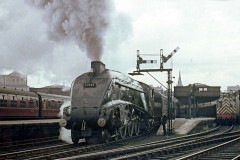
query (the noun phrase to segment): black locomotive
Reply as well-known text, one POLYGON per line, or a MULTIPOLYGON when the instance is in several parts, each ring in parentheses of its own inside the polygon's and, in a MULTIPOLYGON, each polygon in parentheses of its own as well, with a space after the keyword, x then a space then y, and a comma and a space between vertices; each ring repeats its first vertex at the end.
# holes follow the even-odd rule
POLYGON ((78 143, 79 139, 84 138, 89 143, 96 143, 107 142, 111 139, 115 140, 119 139, 123 139, 127 136, 130 137, 159 127, 162 111, 166 110, 167 98, 155 90, 151 87, 143 83, 137 81, 119 72, 106 69, 104 64, 99 61, 93 61, 91 64, 92 72, 88 72, 81 75, 74 80, 71 87, 71 106, 64 108, 64 119, 60 122, 60 126, 71 129, 71 136, 73 143, 78 143))

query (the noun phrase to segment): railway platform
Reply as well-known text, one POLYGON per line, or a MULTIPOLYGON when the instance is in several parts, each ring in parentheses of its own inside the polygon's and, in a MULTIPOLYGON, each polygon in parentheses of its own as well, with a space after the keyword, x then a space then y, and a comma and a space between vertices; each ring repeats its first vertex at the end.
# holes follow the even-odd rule
POLYGON ((0 128, 1 126, 10 125, 17 125, 32 124, 43 124, 48 123, 46 124, 53 123, 59 123, 60 119, 41 119, 37 120, 10 120, 0 121, 0 128))
POLYGON ((38 138, 54 136, 59 136, 59 123, 60 119, 41 119, 37 120, 18 120, 0 121, 0 143, 15 141, 30 139, 34 138, 38 138))
MULTIPOLYGON (((186 135, 194 131, 195 129, 195 132, 202 130, 208 130, 206 129, 211 128, 216 125, 215 122, 215 118, 207 118, 203 117, 205 118, 193 118, 189 119, 183 118, 177 118, 172 121, 173 127, 173 133, 179 135, 186 135)), ((163 132, 162 125, 161 125, 157 132, 157 135, 163 135, 163 132)), ((166 126, 167 128, 167 123, 166 126)))

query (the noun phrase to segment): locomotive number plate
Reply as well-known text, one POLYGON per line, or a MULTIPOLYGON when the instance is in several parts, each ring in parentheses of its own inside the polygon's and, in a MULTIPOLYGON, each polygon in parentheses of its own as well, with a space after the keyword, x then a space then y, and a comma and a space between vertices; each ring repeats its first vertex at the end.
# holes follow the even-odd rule
POLYGON ((84 88, 95 88, 96 87, 96 83, 84 83, 84 88))

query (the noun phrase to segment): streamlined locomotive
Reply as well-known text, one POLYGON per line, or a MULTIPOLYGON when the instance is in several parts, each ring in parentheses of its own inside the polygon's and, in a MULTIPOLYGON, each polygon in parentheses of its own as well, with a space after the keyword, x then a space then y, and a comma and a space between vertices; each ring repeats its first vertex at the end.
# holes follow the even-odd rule
POLYGON ((163 108, 166 103, 166 97, 156 91, 151 87, 143 83, 137 81, 128 76, 116 71, 105 69, 105 64, 99 61, 93 61, 91 64, 92 72, 88 72, 81 75, 74 80, 71 87, 71 106, 64 108, 63 114, 64 112, 63 118, 59 125, 67 129, 71 129, 71 136, 73 143, 78 143, 79 139, 84 138, 89 143, 96 143, 107 142, 110 140, 124 139, 126 136, 130 137, 159 127, 160 123, 159 123, 163 108))

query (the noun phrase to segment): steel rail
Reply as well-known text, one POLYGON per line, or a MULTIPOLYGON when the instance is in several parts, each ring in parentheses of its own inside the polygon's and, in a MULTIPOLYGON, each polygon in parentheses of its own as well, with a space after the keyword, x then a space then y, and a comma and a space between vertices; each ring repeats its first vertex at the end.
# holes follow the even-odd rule
POLYGON ((9 152, 18 151, 26 149, 31 147, 32 148, 30 149, 35 148, 46 145, 53 144, 53 142, 56 146, 56 144, 60 144, 64 142, 63 141, 55 137, 53 138, 38 139, 31 141, 26 141, 22 142, 22 141, 13 142, 12 144, 10 143, 3 145, 5 146, 1 146, 1 144, 0 143, 1 148, 0 146, 0 154, 6 152, 6 151, 9 152))
POLYGON ((239 143, 240 141, 240 137, 238 137, 234 139, 224 143, 218 145, 204 150, 188 155, 178 159, 181 160, 185 160, 194 159, 201 158, 207 155, 207 154, 215 152, 220 150, 225 147, 230 146, 236 143, 239 143))
MULTIPOLYGON (((117 149, 112 149, 110 150, 93 153, 83 154, 78 156, 74 156, 65 158, 61 158, 61 160, 80 159, 86 159, 103 158, 110 157, 117 154, 117 155, 128 154, 132 153, 133 152, 141 152, 147 150, 154 150, 154 147, 161 147, 165 149, 165 150, 170 149, 171 149, 176 146, 178 146, 181 141, 181 139, 186 139, 185 142, 183 142, 184 145, 188 145, 192 141, 199 141, 202 139, 206 139, 206 137, 203 138, 199 137, 195 137, 192 135, 188 135, 190 136, 185 136, 171 139, 172 142, 162 143, 166 141, 167 140, 150 143, 148 143, 143 145, 133 146, 124 147, 117 149), (169 147, 168 149, 169 145, 173 145, 170 148, 169 147), (194 137, 192 138, 189 137, 194 137)), ((210 131, 211 132, 212 132, 220 127, 217 127, 217 128, 210 131)), ((200 136, 200 134, 195 134, 195 136, 200 136)), ((201 133, 204 135, 207 133, 205 132, 201 133)), ((217 135, 215 136, 220 136, 218 135, 217 135)), ((208 138, 210 138, 209 136, 208 138)))
MULTIPOLYGON (((25 157, 24 160, 27 156, 30 159, 51 159, 51 157, 54 157, 54 159, 63 157, 70 156, 73 154, 76 155, 76 153, 81 153, 93 150, 97 148, 100 148, 113 145, 114 143, 118 144, 125 141, 130 141, 128 140, 133 139, 141 136, 143 135, 138 135, 140 136, 137 136, 123 140, 120 140, 116 142, 111 142, 107 144, 102 144, 102 146, 95 147, 93 146, 87 149, 76 148, 72 149, 72 145, 70 145, 67 149, 63 149, 60 145, 60 147, 56 146, 43 148, 29 150, 11 153, 6 154, 4 155, 0 155, 0 160, 2 159, 11 158, 18 158, 25 157), (31 155, 32 158, 29 157, 29 155, 31 155), (48 152, 52 152, 50 153, 48 155, 48 152), (33 156, 34 154, 34 157, 32 157, 33 156)), ((197 136, 197 137, 202 135, 202 136, 215 131, 219 129, 219 127, 215 127, 217 128, 211 129, 211 130, 195 134, 183 136, 181 137, 173 138, 172 141, 178 142, 181 140, 179 139, 184 139, 184 138, 189 140, 193 139, 191 137, 197 136)), ((170 140, 165 140, 158 142, 154 142, 147 144, 149 145, 153 145, 157 143, 164 143, 164 141, 167 144, 171 143, 166 141, 169 141, 170 140)))

